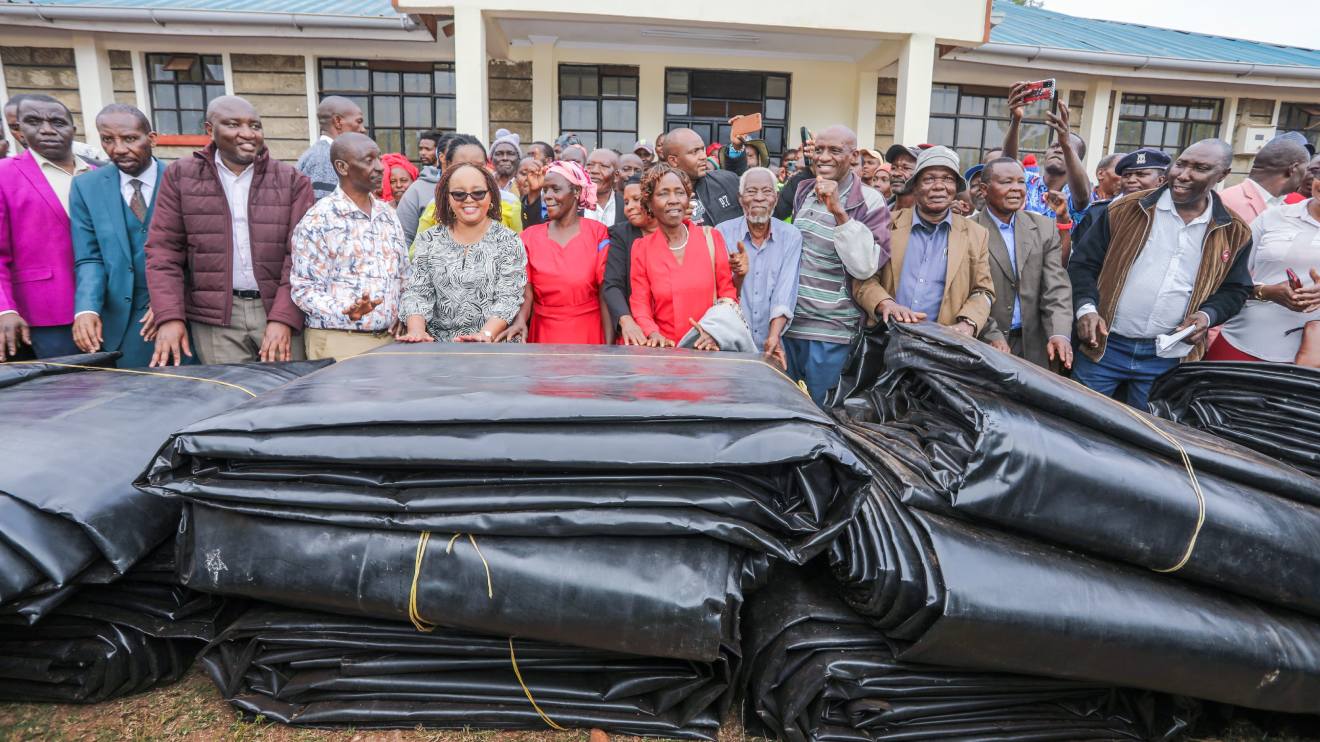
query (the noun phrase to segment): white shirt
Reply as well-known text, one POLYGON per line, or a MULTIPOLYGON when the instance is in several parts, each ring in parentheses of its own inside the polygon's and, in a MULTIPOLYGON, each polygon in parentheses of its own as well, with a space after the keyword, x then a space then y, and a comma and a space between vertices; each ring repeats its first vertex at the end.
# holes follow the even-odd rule
POLYGON ((248 221, 248 205, 253 177, 254 166, 250 165, 240 174, 235 174, 224 164, 218 151, 215 156, 215 165, 230 209, 233 247, 232 262, 233 290, 259 290, 254 274, 250 240, 250 229, 248 221))
POLYGON ((598 203, 596 209, 584 210, 584 216, 591 218, 609 227, 615 224, 616 214, 616 204, 618 200, 614 192, 610 191, 607 195, 610 197, 608 203, 598 203))
MULTIPOLYGON (((1320 267, 1320 223, 1310 215, 1308 208, 1312 200, 1265 211, 1252 223, 1253 249, 1249 262, 1254 284, 1278 284, 1288 280, 1286 271, 1291 268, 1302 280, 1304 285, 1312 283, 1308 273, 1314 267, 1320 267)), ((1293 363, 1300 347, 1302 332, 1286 333, 1290 330, 1304 326, 1309 320, 1320 319, 1320 311, 1308 313, 1295 312, 1272 302, 1249 299, 1240 313, 1224 324, 1222 336, 1235 348, 1263 360, 1284 363, 1293 363)))
POLYGON ((158 166, 154 158, 146 170, 139 175, 131 176, 121 170, 119 172, 120 177, 121 193, 126 205, 130 205, 135 191, 131 181, 137 180, 142 182, 141 190, 142 196, 146 205, 150 206, 158 178, 158 166))
MULTIPOLYGON (((1185 222, 1174 208, 1170 193, 1166 190, 1157 203, 1150 233, 1146 242, 1130 269, 1118 301, 1110 331, 1129 338, 1148 339, 1170 332, 1183 324, 1202 258, 1204 238, 1210 222, 1213 200, 1208 198, 1205 210, 1190 222, 1185 222)), ((1095 305, 1088 303, 1077 310, 1078 319, 1097 310, 1095 305)))
POLYGON ((1277 206, 1283 203, 1285 195, 1276 196, 1270 193, 1258 183, 1251 178, 1247 178, 1246 182, 1253 186, 1266 203, 1267 209, 1277 206))
POLYGON ((39 154, 35 150, 31 150, 31 154, 49 185, 61 203, 67 215, 69 211, 69 199, 73 178, 77 175, 90 171, 91 166, 75 155, 74 160, 74 170, 70 172, 39 154))

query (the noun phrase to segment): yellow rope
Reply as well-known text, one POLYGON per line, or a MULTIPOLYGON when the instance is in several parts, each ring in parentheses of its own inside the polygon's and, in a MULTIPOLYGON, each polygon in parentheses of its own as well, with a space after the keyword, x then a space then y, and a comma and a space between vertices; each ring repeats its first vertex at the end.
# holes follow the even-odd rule
POLYGON ((183 374, 170 374, 158 372, 129 369, 122 369, 76 364, 42 361, 11 361, 6 365, 42 365, 66 368, 74 368, 93 371, 111 372, 159 377, 174 379, 186 379, 229 387, 245 393, 252 397, 258 396, 256 393, 236 384, 220 380, 194 377, 183 374))
POLYGON ((416 551, 414 573, 412 581, 409 599, 409 619, 419 632, 431 632, 436 626, 425 621, 421 616, 417 607, 417 590, 423 561, 431 533, 430 531, 423 531, 420 535, 416 551))
POLYGON ((550 718, 539 706, 534 699, 530 690, 523 679, 517 663, 514 648, 514 640, 510 636, 508 640, 509 646, 511 664, 517 680, 531 705, 538 715, 547 725, 553 729, 561 731, 568 731, 563 727, 550 718))
MULTIPOLYGON (((478 556, 482 562, 485 569, 488 591, 488 598, 493 599, 493 585, 490 567, 488 563, 477 544, 474 536, 470 532, 467 536, 478 556)), ((447 554, 452 553, 453 546, 456 540, 460 538, 463 534, 459 533, 455 533, 448 543, 446 550, 447 554)))

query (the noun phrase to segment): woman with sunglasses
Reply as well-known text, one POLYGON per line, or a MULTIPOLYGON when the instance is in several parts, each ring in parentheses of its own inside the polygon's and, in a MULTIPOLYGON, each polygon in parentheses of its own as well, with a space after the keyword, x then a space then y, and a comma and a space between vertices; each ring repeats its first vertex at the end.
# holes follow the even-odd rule
MULTIPOLYGON (((717 301, 737 305, 738 294, 733 282, 728 253, 720 233, 710 227, 698 227, 689 218, 689 205, 694 190, 686 173, 662 163, 650 167, 642 179, 642 204, 658 223, 658 229, 632 244, 630 278, 632 289, 629 302, 633 318, 651 347, 674 347, 717 301)), ((696 348, 719 350, 702 342, 696 348)))
POLYGON ((436 188, 436 213, 438 224, 416 237, 411 276, 403 294, 401 314, 406 317, 407 332, 398 339, 403 342, 491 342, 516 318, 523 300, 527 262, 522 243, 512 230, 500 223, 501 212, 498 186, 489 170, 462 162, 445 170, 436 188))
POLYGON ((582 217, 581 212, 596 206, 596 186, 583 167, 574 162, 557 161, 547 167, 540 198, 546 209, 547 222, 524 229, 522 237, 527 256, 531 299, 523 314, 530 312, 528 343, 602 344, 607 342, 606 312, 601 290, 609 244, 608 228, 600 222, 582 217))

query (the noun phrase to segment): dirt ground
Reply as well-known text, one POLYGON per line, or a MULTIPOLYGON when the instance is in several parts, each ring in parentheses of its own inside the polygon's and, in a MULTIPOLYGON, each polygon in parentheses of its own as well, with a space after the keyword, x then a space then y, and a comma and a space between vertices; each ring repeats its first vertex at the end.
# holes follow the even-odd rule
MULTIPOLYGON (((591 739, 588 732, 500 732, 469 730, 442 731, 436 730, 356 731, 351 729, 332 731, 294 728, 259 720, 246 722, 221 697, 199 668, 195 667, 178 684, 133 697, 90 706, 37 704, 0 704, 0 742, 418 742, 600 742, 599 738, 591 739)), ((751 742, 759 738, 746 737, 737 723, 729 723, 721 733, 719 742, 751 742)), ((609 742, 640 742, 639 738, 611 736, 609 742)))

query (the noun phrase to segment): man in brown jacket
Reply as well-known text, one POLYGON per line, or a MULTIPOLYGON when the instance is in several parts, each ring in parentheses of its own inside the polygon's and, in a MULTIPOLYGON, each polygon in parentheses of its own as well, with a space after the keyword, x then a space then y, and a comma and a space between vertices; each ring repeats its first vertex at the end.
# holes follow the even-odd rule
POLYGON ((1075 360, 1074 380, 1112 397, 1125 385, 1129 404, 1145 411, 1152 381, 1182 360, 1197 360, 1204 354, 1207 331, 1237 314, 1254 287, 1248 266, 1252 243, 1252 230, 1224 204, 1212 188, 1230 172, 1233 152, 1225 141, 1210 139, 1191 144, 1169 167, 1167 184, 1155 190, 1135 193, 1112 203, 1074 248, 1067 268, 1073 287, 1077 337, 1082 355, 1075 360), (1161 352, 1156 338, 1191 328, 1184 342, 1161 352))
POLYGON ((914 208, 901 210, 894 216, 890 243, 891 257, 872 278, 853 284, 856 302, 870 319, 915 323, 933 316, 936 322, 974 338, 986 325, 995 294, 989 268, 986 229, 970 220, 952 213, 951 209, 957 194, 966 188, 955 152, 939 145, 923 151, 903 191, 916 195, 914 208))
POLYGON ((303 315, 290 298, 290 234, 314 200, 310 180, 290 166, 271 158, 265 146, 260 117, 245 99, 229 96, 214 99, 207 110, 206 128, 213 144, 171 164, 163 175, 146 247, 147 275, 151 304, 159 330, 151 366, 180 365, 185 355, 191 356, 189 329, 202 364, 301 359, 305 357, 301 339, 293 337, 303 328, 303 315))
POLYGON ((1057 360, 1062 367, 1070 369, 1073 361, 1071 284, 1061 261, 1061 238, 1055 220, 1023 209, 1026 201, 1026 176, 1023 167, 1015 159, 1003 157, 987 162, 982 173, 986 205, 973 219, 989 232, 990 265, 996 298, 991 311, 991 319, 981 337, 996 347, 1044 367, 1057 360))

